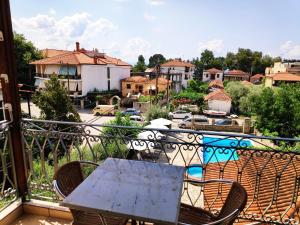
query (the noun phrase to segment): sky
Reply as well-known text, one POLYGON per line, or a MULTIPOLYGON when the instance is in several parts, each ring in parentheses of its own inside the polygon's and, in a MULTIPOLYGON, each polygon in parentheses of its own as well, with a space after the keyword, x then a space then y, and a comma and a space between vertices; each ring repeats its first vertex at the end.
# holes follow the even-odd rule
POLYGON ((155 53, 161 53, 167 58, 174 58, 191 59, 200 56, 204 49, 212 50, 216 56, 225 56, 228 51, 236 52, 239 47, 261 51, 265 54, 287 58, 300 59, 300 0, 294 0, 50 0, 10 0, 13 25, 15 31, 22 34, 40 49, 49 48, 74 50, 76 41, 80 42, 82 48, 91 50, 95 48, 110 55, 131 63, 135 63, 139 54, 145 55, 146 60, 155 53))

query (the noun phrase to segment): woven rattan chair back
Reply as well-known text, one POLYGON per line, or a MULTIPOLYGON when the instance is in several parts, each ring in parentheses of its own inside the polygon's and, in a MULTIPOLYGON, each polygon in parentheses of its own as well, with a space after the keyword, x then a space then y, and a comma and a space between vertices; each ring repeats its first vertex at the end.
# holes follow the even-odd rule
POLYGON ((74 161, 69 163, 68 163, 60 167, 54 176, 54 180, 56 180, 57 184, 58 187, 60 191, 64 196, 68 196, 80 183, 84 180, 83 175, 81 168, 80 162, 78 161, 74 161))
POLYGON ((223 206, 220 212, 217 217, 217 220, 221 220, 221 219, 226 217, 238 209, 237 215, 229 218, 228 220, 224 220, 221 224, 224 225, 228 225, 233 223, 237 216, 239 212, 241 212, 244 208, 247 202, 247 193, 245 189, 242 185, 237 182, 233 182, 230 190, 223 206))

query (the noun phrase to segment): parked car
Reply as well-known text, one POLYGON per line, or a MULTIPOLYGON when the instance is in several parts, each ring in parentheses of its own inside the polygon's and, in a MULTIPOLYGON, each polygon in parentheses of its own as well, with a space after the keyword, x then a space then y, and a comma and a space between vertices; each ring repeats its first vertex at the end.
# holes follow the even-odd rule
POLYGON ((179 128, 183 128, 184 129, 188 128, 192 128, 193 124, 193 120, 194 120, 194 124, 198 124, 200 125, 205 124, 209 124, 209 121, 207 117, 205 116, 193 115, 195 116, 189 117, 185 119, 181 122, 178 125, 179 128))
POLYGON ((115 115, 116 107, 115 105, 97 105, 93 110, 93 114, 97 116, 104 115, 108 115, 110 116, 115 115))
POLYGON ((129 117, 131 121, 132 120, 133 121, 144 122, 144 118, 141 116, 137 115, 133 115, 129 117))
POLYGON ((185 110, 194 112, 198 112, 199 111, 199 107, 196 105, 180 105, 178 108, 178 110, 185 110))
POLYGON ((220 126, 229 125, 238 125, 238 122, 236 120, 226 119, 222 119, 215 121, 215 123, 214 125, 220 126))
POLYGON ((123 116, 127 115, 131 116, 136 115, 140 115, 140 111, 139 111, 134 108, 127 108, 126 110, 121 112, 121 113, 123 116))
POLYGON ((178 111, 170 112, 169 115, 170 119, 185 119, 192 116, 192 114, 191 113, 184 110, 176 110, 178 111))

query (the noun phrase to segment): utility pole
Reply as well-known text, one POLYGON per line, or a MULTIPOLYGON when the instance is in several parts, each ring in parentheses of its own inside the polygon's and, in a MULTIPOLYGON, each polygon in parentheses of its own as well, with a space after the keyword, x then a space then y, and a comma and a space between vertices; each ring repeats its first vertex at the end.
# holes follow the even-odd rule
POLYGON ((158 79, 160 75, 160 65, 159 64, 155 67, 157 68, 156 79, 156 98, 157 100, 158 90, 158 79))
POLYGON ((17 189, 20 197, 24 200, 27 192, 27 186, 26 171, 22 141, 21 126, 20 128, 21 120, 21 111, 19 95, 18 91, 16 66, 13 42, 13 35, 11 18, 9 0, 1 0, 0 3, 0 69, 1 83, 3 92, 3 96, 5 108, 5 112, 6 118, 10 123, 9 134, 11 138, 9 144, 11 144, 11 150, 13 154, 13 164, 15 168, 16 176, 17 189))
POLYGON ((168 68, 167 77, 167 106, 169 106, 169 87, 170 73, 170 69, 172 68, 168 68))
POLYGON ((68 95, 70 95, 70 89, 69 76, 69 65, 67 62, 67 77, 68 81, 67 79, 68 91, 68 95))

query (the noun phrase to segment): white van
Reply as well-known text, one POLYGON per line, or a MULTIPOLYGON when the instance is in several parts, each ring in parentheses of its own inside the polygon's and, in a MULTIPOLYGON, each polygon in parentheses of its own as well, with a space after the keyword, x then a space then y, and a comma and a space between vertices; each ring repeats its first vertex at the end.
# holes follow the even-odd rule
POLYGON ((117 110, 115 105, 97 105, 93 110, 93 114, 97 116, 104 115, 106 115, 110 116, 115 115, 115 113, 117 110))
POLYGON ((188 129, 192 128, 193 124, 193 119, 194 121, 194 123, 197 124, 202 125, 207 124, 208 126, 209 122, 208 118, 204 116, 195 115, 191 117, 189 117, 180 122, 178 125, 179 128, 188 129))

